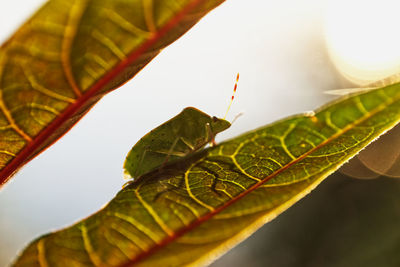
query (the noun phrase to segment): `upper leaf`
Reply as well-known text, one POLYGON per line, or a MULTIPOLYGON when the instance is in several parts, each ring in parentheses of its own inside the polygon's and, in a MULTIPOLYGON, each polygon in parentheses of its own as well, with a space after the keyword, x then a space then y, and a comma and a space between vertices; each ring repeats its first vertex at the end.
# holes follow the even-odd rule
POLYGON ((0 185, 4 183, 16 170, 62 135, 87 112, 89 108, 106 93, 124 83, 132 77, 165 47, 184 33, 209 11, 225 0, 98 0, 94 1, 84 0, 50 0, 0 48, 0 185))
POLYGON ((41 237, 27 247, 14 266, 130 266, 134 264, 141 266, 176 266, 207 263, 239 242, 315 188, 321 181, 378 136, 391 128, 400 121, 400 83, 385 88, 342 99, 322 108, 314 114, 300 115, 283 120, 207 149, 144 176, 125 188, 101 211, 69 228, 41 237))

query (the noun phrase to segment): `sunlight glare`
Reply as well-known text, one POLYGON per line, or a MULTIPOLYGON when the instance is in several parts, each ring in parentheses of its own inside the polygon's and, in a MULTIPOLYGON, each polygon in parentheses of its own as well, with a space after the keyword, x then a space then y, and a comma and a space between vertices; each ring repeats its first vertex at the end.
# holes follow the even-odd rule
POLYGON ((400 72, 400 34, 398 34, 400 23, 398 16, 398 11, 400 6, 400 2, 397 0, 337 0, 328 2, 326 9, 324 28, 327 48, 331 58, 339 71, 350 81, 360 85, 364 85, 400 72))

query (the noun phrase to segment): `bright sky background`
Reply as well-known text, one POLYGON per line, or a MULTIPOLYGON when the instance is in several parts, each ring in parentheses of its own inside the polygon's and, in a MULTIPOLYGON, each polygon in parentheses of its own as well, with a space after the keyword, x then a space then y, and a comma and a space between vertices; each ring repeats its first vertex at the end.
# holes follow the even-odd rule
MULTIPOLYGON (((326 1, 316 0, 249 1, 237 0, 228 0, 207 16, 187 34, 165 50, 130 82, 107 96, 96 105, 85 118, 58 142, 24 167, 0 192, 0 267, 9 263, 26 244, 43 233, 68 225, 96 211, 118 192, 124 182, 122 178, 122 164, 127 153, 135 142, 147 132, 177 114, 186 106, 194 106, 212 115, 223 116, 228 105, 237 71, 241 75, 237 95, 227 119, 231 120, 238 113, 244 111, 244 115, 239 118, 229 130, 219 136, 217 140, 223 140, 264 125, 286 116, 316 108, 330 99, 323 91, 352 86, 340 76, 331 62, 325 44, 325 36, 329 42, 329 50, 340 71, 348 77, 355 76, 340 65, 355 65, 357 69, 363 69, 358 64, 368 66, 368 71, 377 64, 383 66, 382 60, 365 63, 364 59, 376 59, 379 53, 367 52, 367 48, 386 52, 385 57, 400 62, 399 44, 398 39, 392 43, 384 41, 396 33, 400 22, 396 21, 394 1, 341 1, 329 1, 329 9, 325 8, 326 1), (372 22, 368 29, 360 29, 366 21, 372 22), (376 21, 386 22, 391 25, 374 25, 376 21), (381 3, 387 3, 387 9, 379 10, 381 3), (379 29, 391 28, 383 34, 379 29), (354 36, 364 38, 351 40, 354 36), (383 50, 379 45, 385 45, 383 50)), ((0 1, 0 40, 4 41, 42 2, 41 0, 0 1)))

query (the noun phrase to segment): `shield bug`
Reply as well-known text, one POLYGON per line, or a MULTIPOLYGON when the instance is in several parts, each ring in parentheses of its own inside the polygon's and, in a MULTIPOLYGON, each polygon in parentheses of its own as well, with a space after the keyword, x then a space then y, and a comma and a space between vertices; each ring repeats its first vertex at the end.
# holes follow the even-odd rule
MULTIPOLYGON (((127 156, 124 165, 124 173, 127 178, 137 178, 166 164, 186 156, 201 149, 210 143, 215 146, 214 138, 217 134, 229 128, 231 123, 224 119, 213 117, 193 107, 187 107, 180 113, 171 119, 151 131, 141 138, 133 147, 127 156)), ((234 91, 228 109, 230 108, 236 91, 239 78, 239 73, 236 78, 236 82, 234 87, 234 91)))

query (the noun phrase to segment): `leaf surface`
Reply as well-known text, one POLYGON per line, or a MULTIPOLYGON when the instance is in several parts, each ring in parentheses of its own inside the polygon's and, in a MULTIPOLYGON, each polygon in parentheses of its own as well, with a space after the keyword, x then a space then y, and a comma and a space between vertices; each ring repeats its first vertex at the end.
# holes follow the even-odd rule
POLYGON ((104 209, 69 228, 41 237, 29 245, 16 262, 16 266, 174 266, 207 264, 245 238, 307 194, 330 174, 369 143, 400 121, 400 83, 385 88, 341 99, 321 108, 314 114, 298 115, 277 122, 200 152, 142 177, 122 190, 104 209))
POLYGON ((106 93, 118 87, 132 77, 165 47, 184 33, 209 11, 224 1, 221 0, 81 0, 53 0, 48 2, 9 39, 0 49, 0 185, 4 184, 7 179, 20 167, 51 144, 71 127, 106 93))

